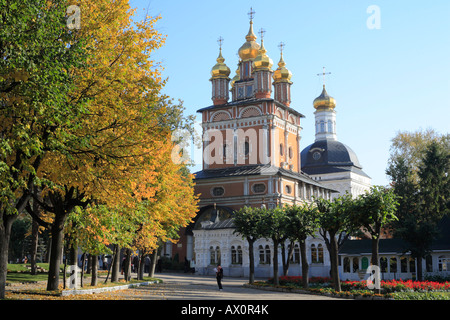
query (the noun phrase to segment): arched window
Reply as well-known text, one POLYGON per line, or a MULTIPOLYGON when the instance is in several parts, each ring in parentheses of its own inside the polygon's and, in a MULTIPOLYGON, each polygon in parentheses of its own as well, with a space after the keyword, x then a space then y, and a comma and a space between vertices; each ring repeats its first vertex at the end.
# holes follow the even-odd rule
POLYGON ((320 121, 320 132, 325 132, 325 122, 324 121, 320 121))
POLYGON ((322 244, 319 244, 318 247, 318 262, 320 263, 324 263, 323 247, 322 244))
MULTIPOLYGON (((300 256, 299 245, 297 244, 294 245, 293 254, 291 258, 291 262, 294 263, 299 264, 300 262, 300 256)), ((290 251, 291 247, 290 244, 288 248, 290 251)))
POLYGON ((281 142, 279 146, 280 148, 280 155, 283 156, 284 154, 284 146, 281 142))
POLYGON ((444 255, 438 257, 438 265, 439 271, 448 271, 450 266, 450 258, 448 258, 444 255))
POLYGON ((232 246, 231 248, 231 252, 232 264, 242 264, 242 250, 241 246, 236 246, 238 247, 232 246))
POLYGON ((396 273, 397 271, 397 258, 395 257, 391 257, 389 262, 390 266, 390 272, 392 273, 396 273))
POLYGON ((265 260, 267 264, 270 264, 271 256, 270 248, 269 245, 266 245, 265 248, 265 260))
MULTIPOLYGON (((242 151, 244 151, 244 155, 247 156, 249 155, 250 147, 249 142, 247 141, 244 142, 244 148, 243 146, 244 150, 242 151)), ((247 137, 246 140, 248 139, 247 137)))
POLYGON ((350 259, 349 257, 345 257, 343 260, 343 272, 348 273, 350 273, 350 259))
POLYGON ((359 261, 358 257, 353 257, 352 270, 353 273, 357 272, 359 269, 359 261))
POLYGON ((329 133, 333 133, 333 129, 332 122, 331 120, 328 120, 328 131, 329 133))
POLYGON ((323 247, 322 244, 318 244, 317 246, 314 244, 312 244, 311 247, 311 262, 314 263, 324 263, 323 251, 323 247))
POLYGON ((264 249, 262 245, 261 244, 258 248, 259 254, 259 264, 265 264, 265 253, 264 249))
POLYGON ((217 245, 215 248, 212 246, 210 246, 210 264, 213 265, 220 263, 220 249, 217 245))
POLYGON ((380 260, 380 266, 381 272, 385 273, 386 271, 387 273, 387 258, 385 257, 381 257, 380 260))

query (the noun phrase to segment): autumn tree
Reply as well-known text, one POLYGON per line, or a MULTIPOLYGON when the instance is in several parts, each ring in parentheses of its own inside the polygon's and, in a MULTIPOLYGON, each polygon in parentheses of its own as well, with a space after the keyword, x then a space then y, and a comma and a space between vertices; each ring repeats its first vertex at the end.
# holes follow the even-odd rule
POLYGON ((67 128, 72 126, 71 121, 77 118, 83 111, 82 99, 76 105, 68 104, 68 95, 74 84, 74 74, 70 71, 76 68, 82 69, 85 62, 86 44, 83 37, 79 36, 76 30, 69 30, 65 24, 65 14, 67 7, 67 1, 61 0, 12 0, 0 2, 0 134, 1 138, 0 151, 0 222, 0 299, 4 298, 9 237, 12 223, 19 213, 23 211, 30 198, 30 192, 38 181, 37 172, 41 166, 45 152, 56 149, 64 143, 65 137, 59 130, 63 125, 67 128))

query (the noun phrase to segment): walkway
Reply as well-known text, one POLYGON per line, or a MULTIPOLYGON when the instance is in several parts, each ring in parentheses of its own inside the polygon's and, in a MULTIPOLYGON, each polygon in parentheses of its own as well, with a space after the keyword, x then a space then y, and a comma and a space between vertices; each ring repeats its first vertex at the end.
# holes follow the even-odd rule
POLYGON ((165 281, 160 284, 155 284, 133 288, 116 292, 106 293, 102 294, 107 300, 109 295, 114 296, 114 299, 134 300, 138 299, 147 300, 343 300, 319 295, 315 295, 265 291, 249 288, 244 288, 243 284, 248 282, 248 278, 231 278, 225 277, 223 280, 223 291, 218 290, 216 279, 211 276, 206 276, 170 273, 159 273, 154 276, 165 281))

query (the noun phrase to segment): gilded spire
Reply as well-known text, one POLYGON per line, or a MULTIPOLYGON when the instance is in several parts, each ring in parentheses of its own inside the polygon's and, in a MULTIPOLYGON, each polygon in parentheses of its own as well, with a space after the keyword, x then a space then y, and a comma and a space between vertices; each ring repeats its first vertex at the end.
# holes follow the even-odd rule
POLYGON ((254 71, 263 70, 271 70, 271 69, 273 65, 273 61, 266 55, 267 51, 264 46, 263 39, 265 31, 261 28, 260 32, 261 40, 261 45, 259 51, 258 56, 254 59, 253 64, 254 71))
POLYGON ((292 74, 286 67, 286 63, 284 62, 283 55, 284 44, 282 41, 279 46, 280 50, 280 59, 279 61, 277 70, 274 71, 273 78, 275 83, 280 82, 285 82, 292 83, 290 80, 292 76, 292 74))
POLYGON ((230 74, 230 70, 226 64, 224 62, 225 60, 222 55, 222 47, 223 39, 221 36, 218 40, 219 46, 219 55, 215 62, 217 62, 213 67, 211 71, 212 79, 224 78, 228 78, 229 74, 230 74))
POLYGON ((260 45, 254 41, 257 39, 253 31, 253 17, 255 13, 251 8, 249 13, 248 14, 250 18, 250 25, 248 33, 245 37, 246 41, 241 47, 238 52, 240 57, 243 61, 247 60, 251 60, 255 58, 258 54, 259 48, 260 50, 260 45))

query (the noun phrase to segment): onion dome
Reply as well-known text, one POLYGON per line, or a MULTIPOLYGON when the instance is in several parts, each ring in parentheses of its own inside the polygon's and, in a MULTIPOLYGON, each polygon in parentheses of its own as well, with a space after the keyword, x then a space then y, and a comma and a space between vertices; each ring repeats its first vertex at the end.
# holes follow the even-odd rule
POLYGON ((230 74, 230 70, 226 64, 224 63, 225 59, 223 58, 221 48, 220 49, 219 55, 216 61, 218 62, 212 67, 211 74, 212 78, 210 79, 228 78, 229 74, 230 74))
POLYGON ((329 96, 325 88, 325 85, 323 85, 323 90, 320 96, 315 99, 313 103, 315 109, 317 110, 321 110, 334 109, 336 106, 336 101, 333 97, 329 96))
POLYGON ((283 59, 283 55, 281 51, 281 55, 280 60, 278 64, 279 67, 275 70, 273 75, 274 83, 285 82, 292 83, 290 80, 292 76, 292 74, 286 67, 285 68, 286 64, 283 59))
POLYGON ((238 67, 236 71, 236 74, 231 81, 231 84, 230 82, 232 89, 234 86, 235 82, 240 80, 240 70, 239 65, 238 63, 238 67))
POLYGON ((253 64, 253 70, 256 71, 262 70, 266 70, 270 71, 273 65, 273 61, 267 55, 267 50, 264 48, 263 39, 261 39, 261 47, 260 47, 258 56, 254 59, 253 64))
POLYGON ((257 56, 259 52, 260 46, 256 41, 256 37, 253 32, 253 23, 254 22, 250 21, 250 26, 249 31, 246 37, 246 41, 240 48, 238 52, 239 56, 243 61, 255 59, 257 56))

